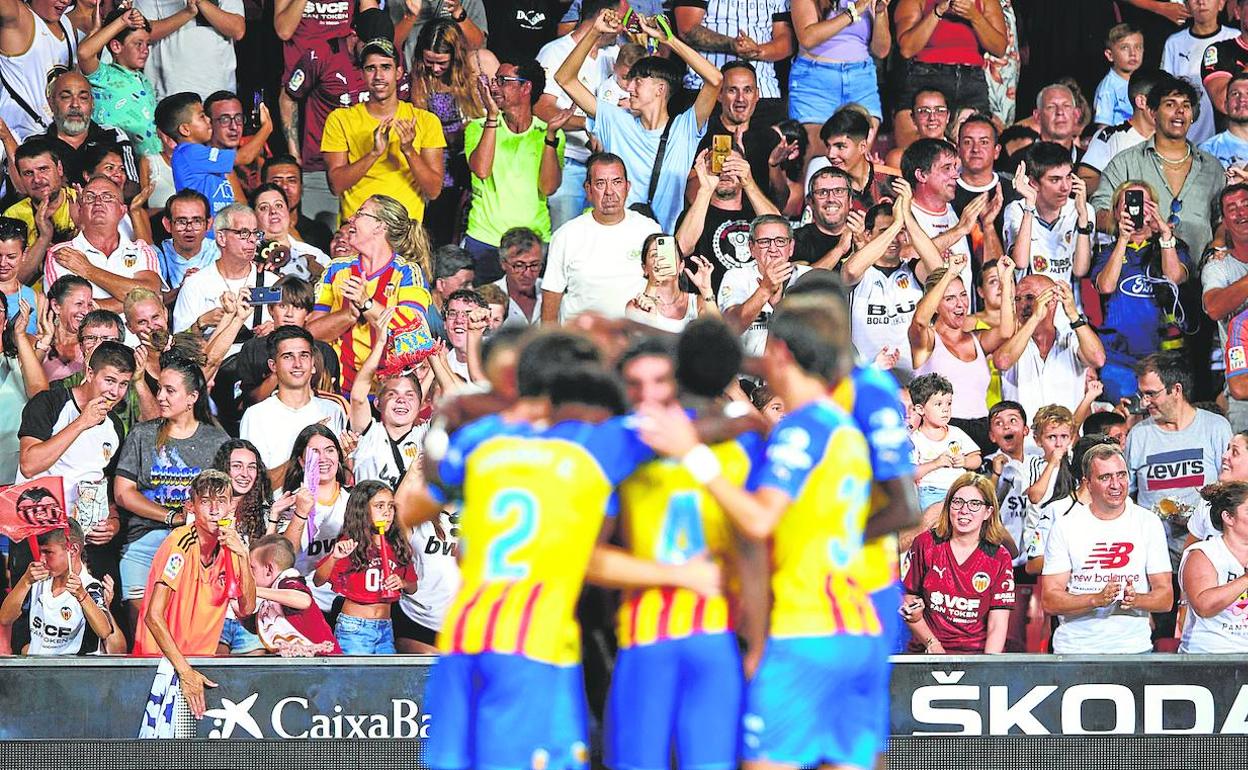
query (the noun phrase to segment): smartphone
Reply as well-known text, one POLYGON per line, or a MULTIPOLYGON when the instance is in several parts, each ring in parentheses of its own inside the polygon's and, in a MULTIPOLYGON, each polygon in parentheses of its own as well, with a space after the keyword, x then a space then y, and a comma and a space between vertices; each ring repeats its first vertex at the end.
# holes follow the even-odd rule
POLYGON ((282 289, 275 287, 252 287, 249 291, 249 301, 252 306, 265 305, 280 304, 282 300, 282 289))
POLYGON ((243 134, 254 134, 260 130, 260 105, 264 103, 264 91, 253 91, 251 94, 251 108, 243 118, 243 134))
POLYGON ((1127 214, 1130 216, 1133 226, 1137 229, 1143 228, 1144 224, 1144 208, 1143 191, 1138 189, 1130 189, 1125 192, 1125 205, 1127 214))
POLYGON ((1133 394, 1127 398, 1127 409, 1130 414, 1143 414, 1146 410, 1142 403, 1140 395, 1138 394, 1133 394))
POLYGON ((724 162, 728 157, 732 149, 732 136, 723 134, 715 134, 712 138, 712 142, 710 160, 710 172, 715 175, 722 173, 724 162))
POLYGON ((663 235, 656 238, 655 242, 656 254, 656 271, 666 275, 671 275, 677 273, 677 252, 674 236, 663 235))

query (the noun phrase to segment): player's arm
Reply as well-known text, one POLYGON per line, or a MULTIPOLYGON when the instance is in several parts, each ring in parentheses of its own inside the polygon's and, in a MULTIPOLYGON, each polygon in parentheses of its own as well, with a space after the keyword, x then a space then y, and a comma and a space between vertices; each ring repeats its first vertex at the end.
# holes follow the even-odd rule
MULTIPOLYGON (((178 676, 182 692, 193 715, 198 719, 202 717, 206 709, 204 687, 217 687, 216 683, 208 679, 192 668, 188 660, 179 650, 165 619, 173 589, 162 581, 157 581, 149 598, 145 623, 157 646, 173 666, 178 676)), ((194 566, 189 564, 186 568, 190 569, 194 566)))
POLYGON ((443 503, 433 497, 417 464, 413 463, 408 468, 395 493, 395 504, 397 517, 402 526, 409 530, 414 529, 422 524, 436 519, 443 507, 443 503))
POLYGON ((910 474, 896 478, 875 482, 876 488, 887 499, 883 505, 874 510, 867 522, 864 532, 864 539, 871 540, 889 534, 914 527, 921 522, 921 513, 918 504, 915 480, 910 474))
POLYGON ((746 651, 743 663, 746 675, 752 677, 760 662, 769 628, 771 603, 769 551, 765 544, 744 538, 734 531, 735 546, 733 563, 738 582, 737 597, 739 601, 737 632, 746 641, 746 651))
POLYGON ((622 548, 599 542, 593 550, 586 574, 586 580, 599 586, 611 589, 640 589, 654 587, 671 587, 688 589, 707 596, 715 596, 721 594, 721 574, 718 565, 708 558, 695 559, 683 564, 665 564, 636 557, 622 548))

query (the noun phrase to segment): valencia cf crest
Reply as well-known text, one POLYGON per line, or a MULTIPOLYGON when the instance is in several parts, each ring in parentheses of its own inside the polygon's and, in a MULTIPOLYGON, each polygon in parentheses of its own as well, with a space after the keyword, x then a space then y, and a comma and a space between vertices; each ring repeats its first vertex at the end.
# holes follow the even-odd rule
POLYGON ((137 263, 137 255, 133 253, 125 254, 124 263, 126 268, 133 268, 137 263))
POLYGON ((987 590, 990 584, 990 576, 985 572, 980 571, 974 574, 972 578, 972 586, 976 592, 982 593, 987 590))
POLYGON ((895 285, 900 289, 904 290, 910 288, 910 277, 908 274, 899 272, 896 276, 895 281, 895 285))
POLYGON ((1043 255, 1033 255, 1033 272, 1040 273, 1046 272, 1048 268, 1048 261, 1043 255))
POLYGON ((72 616, 72 610, 67 606, 60 608, 60 614, 63 620, 67 622, 71 620, 72 616))

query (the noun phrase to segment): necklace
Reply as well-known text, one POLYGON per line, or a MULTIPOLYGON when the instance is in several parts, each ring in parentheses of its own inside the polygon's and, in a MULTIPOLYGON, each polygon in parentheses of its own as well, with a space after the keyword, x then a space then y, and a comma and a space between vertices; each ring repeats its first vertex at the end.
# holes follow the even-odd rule
POLYGON ((1185 154, 1182 158, 1175 160, 1166 157, 1158 151, 1156 153, 1157 157, 1165 164, 1178 166, 1188 161, 1192 155, 1192 151, 1190 143, 1186 145, 1186 150, 1185 154))

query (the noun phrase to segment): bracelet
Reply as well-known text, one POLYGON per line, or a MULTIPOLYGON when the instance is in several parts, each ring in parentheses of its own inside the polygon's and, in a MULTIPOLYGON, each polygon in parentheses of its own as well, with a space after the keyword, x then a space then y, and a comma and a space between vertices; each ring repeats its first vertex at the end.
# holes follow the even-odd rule
POLYGON ((702 296, 701 298, 704 302, 711 303, 715 301, 715 298, 712 296, 702 296))
POLYGON ((1095 231, 1095 225, 1091 220, 1084 226, 1076 226, 1076 231, 1078 234, 1091 236, 1095 231))
POLYGON ((557 134, 554 138, 546 137, 544 141, 545 145, 552 148, 557 149, 559 145, 558 137, 557 134))
POLYGON ((705 485, 722 474, 722 467, 719 460, 711 449, 706 444, 698 444, 682 458, 681 463, 699 484, 705 485))
POLYGON ((309 519, 307 515, 299 515, 296 511, 293 515, 297 518, 304 520, 305 520, 309 519))
POLYGON ((175 512, 171 510, 166 513, 164 522, 167 527, 173 527, 173 523, 175 512))
POLYGON ((937 11, 934 6, 933 11, 933 15, 939 20, 943 19, 945 15, 937 11))
POLYGON ((1036 210, 1035 206, 1022 205, 1020 208, 1024 214, 1028 214, 1035 215, 1036 210))
POLYGON ((491 120, 486 119, 483 123, 483 128, 497 128, 499 124, 497 119, 491 120))
POLYGON ((860 18, 860 14, 856 7, 855 1, 850 0, 846 8, 847 11, 851 18, 851 23, 856 23, 860 18))
POLYGON ((933 636, 923 643, 924 650, 929 650, 938 642, 937 637, 933 636))
POLYGON ((1163 249, 1174 249, 1177 244, 1177 239, 1173 235, 1168 239, 1159 239, 1158 242, 1159 247, 1163 249))

